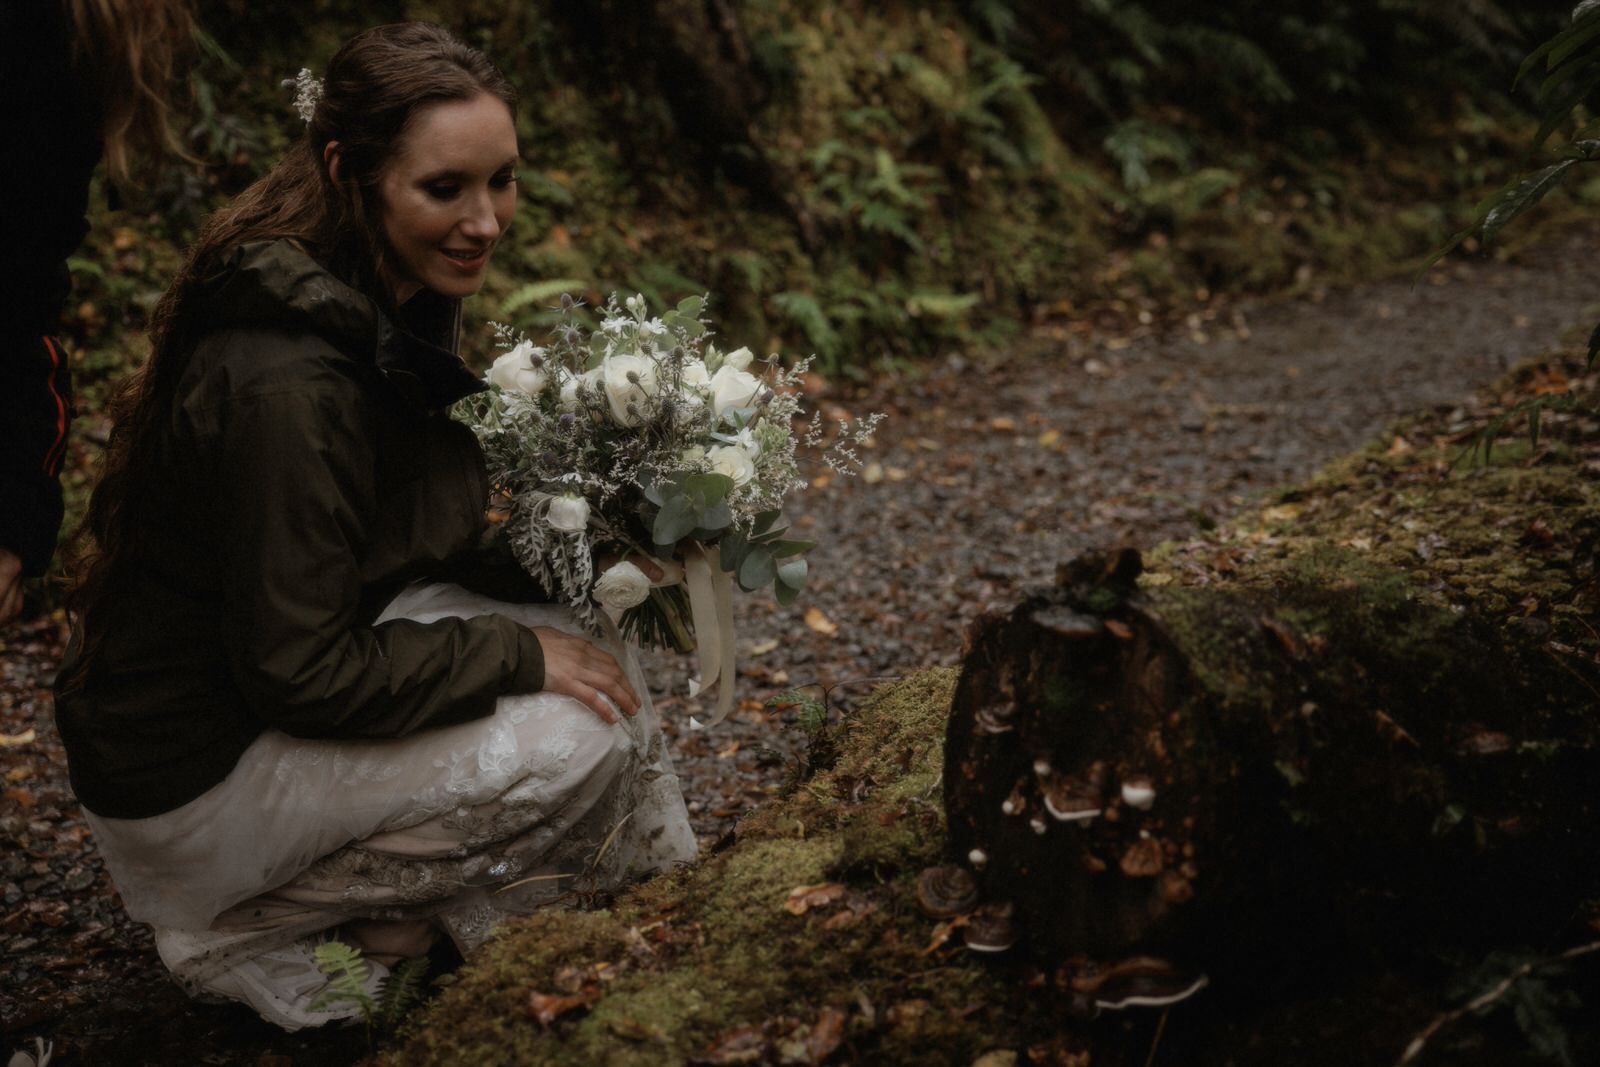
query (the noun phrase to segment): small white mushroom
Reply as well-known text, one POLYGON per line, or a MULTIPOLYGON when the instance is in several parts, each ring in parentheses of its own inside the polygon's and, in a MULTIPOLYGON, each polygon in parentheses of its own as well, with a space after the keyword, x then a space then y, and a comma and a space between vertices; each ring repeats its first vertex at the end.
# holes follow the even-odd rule
POLYGON ((1029 824, 1034 833, 1041 835, 1045 833, 1048 827, 1046 822, 1037 816, 1030 820, 1029 824))
POLYGON ((1035 775, 1042 777, 1052 774, 1052 766, 1048 759, 1040 758, 1034 761, 1033 768, 1035 775))
POLYGON ((985 867, 988 858, 986 853, 982 849, 974 848, 969 853, 967 858, 970 864, 977 870, 981 870, 985 867))
POLYGON ((1028 783, 1026 777, 1017 783, 1002 805, 1002 813, 1008 816, 1017 815, 1025 811, 1028 806, 1025 790, 1028 783))
POLYGON ((1142 776, 1134 776, 1125 780, 1121 787, 1121 795, 1125 804, 1137 810, 1146 811, 1152 807, 1156 798, 1156 792, 1149 778, 1142 776))

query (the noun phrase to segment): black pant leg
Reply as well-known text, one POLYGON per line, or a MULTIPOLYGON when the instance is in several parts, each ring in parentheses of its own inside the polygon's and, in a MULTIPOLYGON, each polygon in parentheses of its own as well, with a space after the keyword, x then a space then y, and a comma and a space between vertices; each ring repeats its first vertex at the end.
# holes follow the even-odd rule
POLYGON ((66 351, 51 336, 33 335, 0 335, 0 545, 21 557, 25 575, 42 575, 53 553, 64 511, 59 476, 67 448, 67 432, 74 412, 66 351))

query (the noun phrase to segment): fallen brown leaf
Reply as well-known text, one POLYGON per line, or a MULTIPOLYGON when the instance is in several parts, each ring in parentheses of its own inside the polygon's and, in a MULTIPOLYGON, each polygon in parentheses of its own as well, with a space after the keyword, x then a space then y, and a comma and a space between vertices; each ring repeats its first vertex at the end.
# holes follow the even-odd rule
POLYGON ((838 626, 827 617, 819 608, 813 606, 807 608, 804 615, 804 622, 813 631, 828 636, 834 636, 838 630, 838 626))
POLYGON ((970 917, 963 915, 939 924, 935 928, 929 944, 923 951, 922 955, 931 955, 946 944, 957 930, 967 925, 970 917))
POLYGON ((1164 861, 1160 844, 1154 838, 1137 841, 1126 851, 1120 862, 1121 871, 1129 877, 1152 877, 1161 871, 1164 861))
POLYGON ((716 1039, 695 1062, 716 1067, 731 1067, 735 1065, 760 1063, 768 1047, 768 1039, 759 1026, 744 1026, 731 1031, 716 1039))
POLYGON ((601 998, 598 988, 568 996, 545 994, 536 991, 529 995, 528 1013, 543 1026, 548 1026, 558 1018, 573 1011, 586 1010, 601 998))
POLYGON ((842 884, 829 882, 797 887, 790 891, 783 905, 786 910, 795 915, 801 915, 812 909, 824 906, 838 899, 846 890, 842 884))
POLYGON ((612 1019, 609 1024, 611 1031, 619 1037, 629 1040, 643 1042, 665 1043, 667 1039, 663 1031, 631 1019, 612 1019))
POLYGON ((820 1064, 836 1050, 842 1040, 848 1012, 832 1006, 823 1008, 805 1040, 805 1047, 812 1064, 820 1064))

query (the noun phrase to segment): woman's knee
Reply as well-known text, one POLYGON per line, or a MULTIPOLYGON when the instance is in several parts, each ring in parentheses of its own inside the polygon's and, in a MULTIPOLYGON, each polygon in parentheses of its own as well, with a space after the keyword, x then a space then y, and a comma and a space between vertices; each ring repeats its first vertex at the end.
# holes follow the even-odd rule
POLYGON ((627 730, 622 724, 607 724, 598 720, 590 710, 578 704, 589 721, 573 732, 574 748, 567 761, 567 773, 581 779, 607 783, 625 769, 634 756, 634 743, 627 730))

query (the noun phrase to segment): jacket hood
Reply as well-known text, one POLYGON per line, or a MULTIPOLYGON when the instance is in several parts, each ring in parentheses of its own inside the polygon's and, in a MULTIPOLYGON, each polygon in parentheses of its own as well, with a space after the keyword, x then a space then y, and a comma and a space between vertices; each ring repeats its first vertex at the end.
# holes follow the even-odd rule
POLYGON ((225 254, 222 269, 205 283, 204 310, 206 328, 253 326, 300 329, 324 338, 356 362, 371 362, 394 388, 414 404, 429 410, 445 407, 467 395, 484 390, 485 385, 456 355, 461 305, 425 289, 402 307, 403 323, 394 323, 371 299, 332 274, 322 264, 289 239, 243 243, 225 254))

